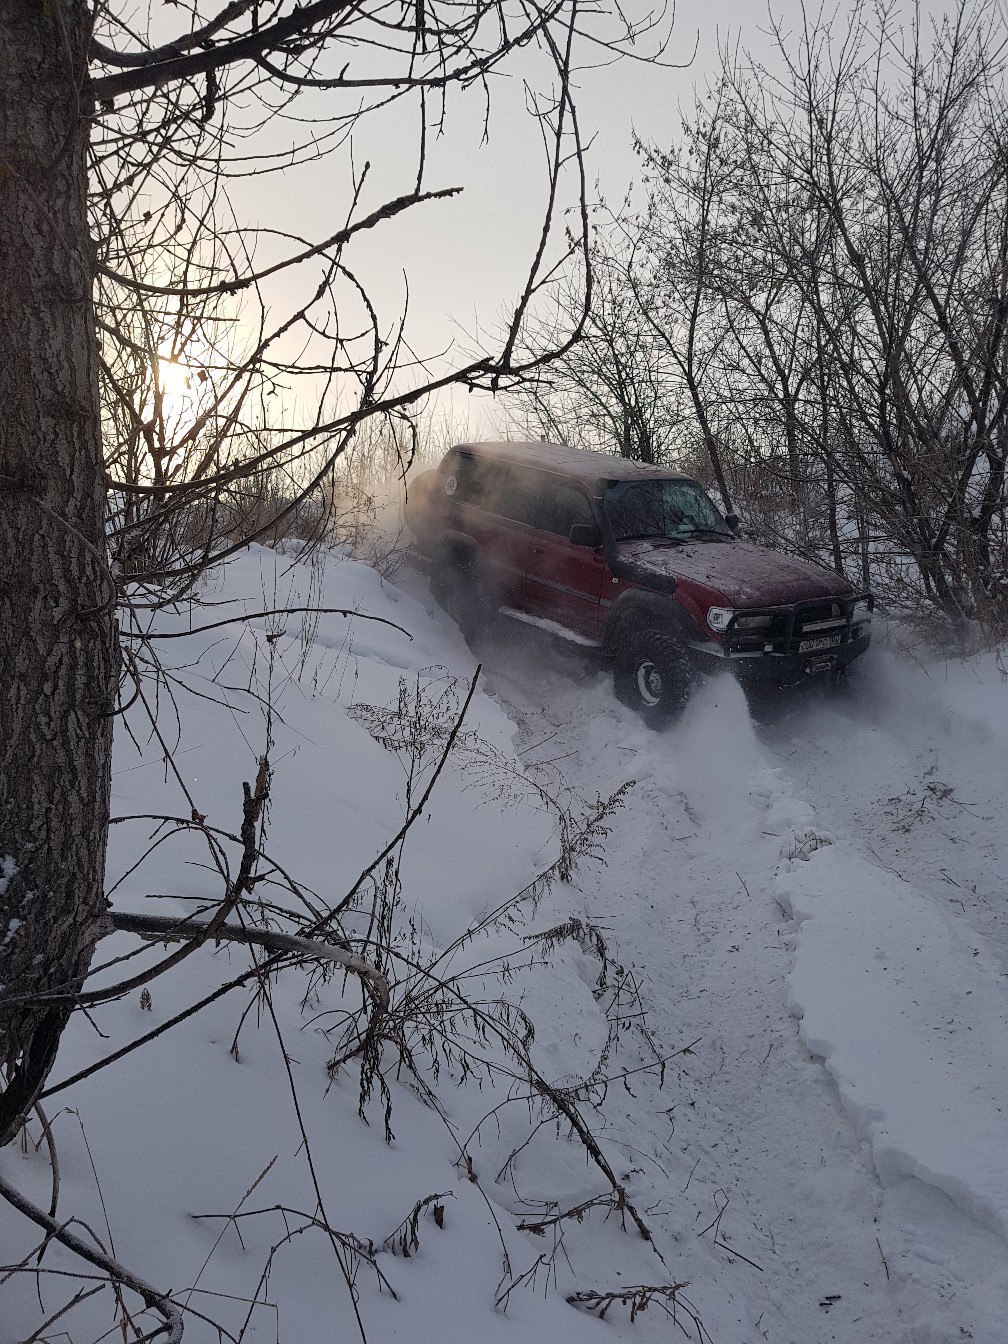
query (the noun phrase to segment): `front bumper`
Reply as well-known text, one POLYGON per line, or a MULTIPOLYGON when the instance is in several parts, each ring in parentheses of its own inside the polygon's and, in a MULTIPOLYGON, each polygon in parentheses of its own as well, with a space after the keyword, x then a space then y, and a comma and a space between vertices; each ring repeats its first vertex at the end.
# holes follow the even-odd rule
POLYGON ((691 650, 698 669, 709 674, 729 670, 744 684, 790 686, 840 673, 868 649, 871 637, 871 614, 874 604, 871 594, 861 593, 848 598, 796 604, 792 606, 737 612, 725 634, 723 644, 706 643, 691 650), (751 623, 746 629, 738 625, 740 617, 751 623), (868 616, 855 619, 855 612, 863 613, 867 605, 868 616), (751 627, 756 620, 766 623, 759 628, 751 627))

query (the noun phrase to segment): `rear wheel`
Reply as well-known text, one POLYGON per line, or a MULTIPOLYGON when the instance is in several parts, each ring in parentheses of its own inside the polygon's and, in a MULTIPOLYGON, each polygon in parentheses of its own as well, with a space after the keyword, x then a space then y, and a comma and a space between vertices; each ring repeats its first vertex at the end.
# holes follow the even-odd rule
POLYGON ((689 697, 693 678, 693 669, 685 652, 673 638, 658 631, 646 629, 630 637, 617 655, 614 670, 614 687, 618 700, 639 712, 654 727, 666 722, 682 711, 689 697))
POLYGON ((470 556, 441 557, 432 572, 431 589, 435 598, 457 625, 468 641, 477 637, 490 625, 498 608, 487 586, 480 576, 474 561, 470 556))

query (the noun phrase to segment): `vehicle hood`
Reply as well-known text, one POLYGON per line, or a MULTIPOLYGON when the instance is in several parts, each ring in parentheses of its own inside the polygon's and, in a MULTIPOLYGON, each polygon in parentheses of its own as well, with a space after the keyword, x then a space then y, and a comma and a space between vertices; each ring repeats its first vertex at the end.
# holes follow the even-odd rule
POLYGON ((644 583, 651 574, 659 584, 669 578, 699 585, 721 596, 725 604, 739 609, 790 604, 836 597, 849 597, 854 591, 849 582, 833 570, 741 540, 724 541, 701 541, 671 546, 642 541, 621 544, 618 549, 619 557, 641 572, 637 581, 644 583))

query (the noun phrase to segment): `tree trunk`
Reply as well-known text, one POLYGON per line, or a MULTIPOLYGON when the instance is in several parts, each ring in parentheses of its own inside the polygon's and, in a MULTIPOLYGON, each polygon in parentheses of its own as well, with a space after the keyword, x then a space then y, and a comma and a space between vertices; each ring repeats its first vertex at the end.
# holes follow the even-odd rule
POLYGON ((0 1061, 7 1083, 0 1097, 0 1144, 10 1141, 42 1088, 97 940, 106 929, 104 886, 113 700, 117 674, 114 594, 105 561, 103 472, 96 345, 91 293, 93 266, 86 211, 86 158, 90 111, 86 67, 90 19, 83 0, 0 0, 0 322, 6 355, 0 366, 0 978, 0 1061))
POLYGON ((620 452, 622 457, 629 460, 633 458, 633 449, 630 414, 625 404, 622 408, 622 432, 620 442, 620 452))
POLYGON ((695 412, 708 453, 714 477, 718 487, 725 513, 731 513, 733 509, 722 465, 718 443, 709 423, 696 380, 688 367, 686 373, 686 380, 695 412))
POLYGON ((808 519, 807 494, 803 487, 798 446, 798 418, 795 405, 795 398, 786 380, 782 380, 782 399, 784 407, 785 434, 788 459, 788 486, 791 502, 796 512, 800 511, 805 547, 809 546, 810 532, 808 519))
POLYGON ((654 466, 654 449, 651 435, 646 423, 642 423, 638 435, 638 457, 641 462, 654 466))
POLYGON ((827 496, 828 524, 834 567, 837 573, 842 576, 845 574, 841 550, 838 523, 835 478, 832 455, 830 451, 826 448, 825 455, 826 489, 827 496))

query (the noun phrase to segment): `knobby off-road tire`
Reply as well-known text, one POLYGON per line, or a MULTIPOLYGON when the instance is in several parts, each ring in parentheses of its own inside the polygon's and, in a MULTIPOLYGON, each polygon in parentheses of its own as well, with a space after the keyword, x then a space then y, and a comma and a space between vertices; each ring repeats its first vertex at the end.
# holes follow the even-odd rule
POLYGON ((499 607, 485 581, 480 576, 477 565, 471 557, 444 557, 435 564, 431 578, 431 591, 437 601, 458 626, 467 641, 477 638, 488 629, 499 607))
POLYGON ((688 656, 674 638, 655 630, 644 629, 630 634, 616 656, 614 667, 614 687, 617 698, 626 705, 636 710, 648 724, 658 728, 682 712, 690 695, 694 674, 688 656))

